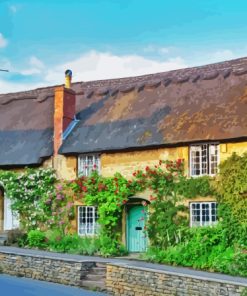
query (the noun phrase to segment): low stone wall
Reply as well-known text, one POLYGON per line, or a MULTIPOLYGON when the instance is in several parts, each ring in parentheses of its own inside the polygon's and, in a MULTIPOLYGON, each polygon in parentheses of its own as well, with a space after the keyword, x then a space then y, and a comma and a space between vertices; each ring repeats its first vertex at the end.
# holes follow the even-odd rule
POLYGON ((82 286, 82 279, 84 279, 88 273, 88 271, 96 264, 93 262, 88 262, 69 259, 44 257, 32 255, 25 255, 5 253, 0 252, 0 268, 1 272, 12 275, 26 277, 53 282, 70 285, 77 286, 82 286))
POLYGON ((173 296, 185 296, 189 295, 198 296, 240 296, 242 292, 247 286, 247 284, 235 282, 227 281, 216 279, 199 277, 195 276, 152 269, 147 268, 133 267, 128 265, 116 264, 107 264, 107 274, 106 283, 107 291, 111 294, 119 296, 123 295, 126 296, 141 296, 145 295, 156 296, 162 296, 166 295, 173 296))

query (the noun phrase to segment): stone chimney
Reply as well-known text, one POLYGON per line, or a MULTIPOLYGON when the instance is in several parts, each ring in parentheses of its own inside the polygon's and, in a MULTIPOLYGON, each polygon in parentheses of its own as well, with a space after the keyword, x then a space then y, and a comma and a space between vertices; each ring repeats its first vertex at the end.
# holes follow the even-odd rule
POLYGON ((72 70, 66 70, 65 75, 65 86, 60 86, 55 88, 54 112, 54 155, 57 155, 60 147, 62 143, 63 133, 69 125, 73 119, 75 115, 75 92, 70 88, 71 86, 72 70))

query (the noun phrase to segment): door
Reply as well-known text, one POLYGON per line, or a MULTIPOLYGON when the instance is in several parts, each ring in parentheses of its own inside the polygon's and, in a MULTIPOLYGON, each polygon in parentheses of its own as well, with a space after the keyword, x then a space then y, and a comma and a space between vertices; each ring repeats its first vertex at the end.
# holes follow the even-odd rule
POLYGON ((14 229, 19 227, 19 223, 18 214, 13 212, 11 209, 11 200, 5 197, 4 200, 4 230, 9 230, 14 229))
POLYGON ((144 206, 140 205, 138 205, 130 208, 127 215, 127 243, 128 251, 131 252, 142 252, 146 251, 147 244, 147 240, 146 235, 144 230, 145 222, 145 210, 144 206))

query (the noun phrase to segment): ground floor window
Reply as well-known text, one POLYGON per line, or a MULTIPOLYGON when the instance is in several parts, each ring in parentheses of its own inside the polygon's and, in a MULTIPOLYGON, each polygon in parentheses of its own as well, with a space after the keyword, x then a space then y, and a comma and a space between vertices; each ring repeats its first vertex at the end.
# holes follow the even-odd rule
POLYGON ((217 223, 217 203, 215 202, 194 202, 190 203, 190 225, 191 227, 196 226, 206 226, 213 225, 217 223))
POLYGON ((79 206, 78 209, 78 234, 81 235, 94 235, 98 232, 99 226, 97 222, 98 218, 97 208, 92 206, 79 206))

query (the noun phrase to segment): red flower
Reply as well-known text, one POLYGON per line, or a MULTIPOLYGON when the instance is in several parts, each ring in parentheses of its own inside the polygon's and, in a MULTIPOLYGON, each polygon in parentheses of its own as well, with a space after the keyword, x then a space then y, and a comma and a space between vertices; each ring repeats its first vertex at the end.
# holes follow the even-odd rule
POLYGON ((134 171, 133 176, 136 176, 136 172, 135 173, 134 171))
POLYGON ((87 192, 87 187, 86 186, 82 186, 82 188, 81 189, 85 192, 87 192))
POLYGON ((96 169, 97 167, 96 163, 95 165, 94 163, 93 168, 96 169))
POLYGON ((145 169, 147 171, 150 169, 148 165, 145 169))

